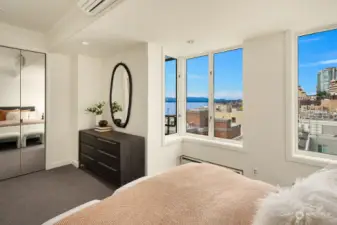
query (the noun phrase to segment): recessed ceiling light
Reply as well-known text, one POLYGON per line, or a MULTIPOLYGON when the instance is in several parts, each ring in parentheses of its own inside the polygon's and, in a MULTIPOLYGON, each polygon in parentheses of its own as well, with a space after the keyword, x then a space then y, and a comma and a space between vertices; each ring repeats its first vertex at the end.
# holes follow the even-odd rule
POLYGON ((187 43, 189 44, 193 44, 194 42, 194 40, 188 40, 187 43))
POLYGON ((89 42, 86 41, 82 41, 82 45, 89 45, 89 42))

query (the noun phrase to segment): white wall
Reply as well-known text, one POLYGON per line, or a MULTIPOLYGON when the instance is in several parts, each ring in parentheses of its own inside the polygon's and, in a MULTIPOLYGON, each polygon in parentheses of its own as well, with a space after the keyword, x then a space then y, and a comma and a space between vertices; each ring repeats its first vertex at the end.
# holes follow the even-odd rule
POLYGON ((317 167, 301 164, 286 161, 286 122, 285 118, 286 112, 286 104, 285 99, 287 88, 285 85, 286 64, 285 59, 290 56, 286 54, 286 37, 285 32, 257 37, 247 40, 243 43, 243 60, 244 112, 244 139, 243 146, 244 152, 238 152, 227 149, 208 146, 187 142, 183 142, 183 154, 221 164, 237 168, 243 169, 247 176, 262 180, 274 184, 288 185, 292 183, 296 177, 308 175, 318 169, 317 167), (258 169, 258 174, 254 177, 253 172, 254 168, 258 169))
MULTIPOLYGON (((146 170, 149 175, 157 174, 177 165, 177 159, 180 154, 181 147, 179 143, 165 147, 161 147, 162 111, 161 105, 162 97, 161 85, 163 77, 162 75, 163 57, 162 47, 152 44, 140 44, 110 59, 104 60, 103 69, 104 76, 102 84, 102 91, 104 100, 109 102, 109 91, 112 72, 115 65, 120 62, 124 62, 129 67, 132 76, 133 90, 132 105, 129 124, 125 129, 119 128, 114 128, 118 131, 132 134, 142 136, 146 138, 146 170)), ((103 118, 112 123, 109 109, 107 106, 103 118)))
POLYGON ((92 114, 86 113, 85 110, 88 107, 98 102, 103 100, 101 91, 102 73, 102 60, 98 58, 94 58, 86 56, 80 55, 78 57, 78 100, 77 98, 78 104, 78 126, 79 130, 93 128, 95 125, 95 116, 92 114))
POLYGON ((78 125, 79 127, 78 114, 78 107, 79 103, 78 88, 79 90, 78 81, 78 69, 79 71, 78 64, 79 64, 78 55, 72 55, 71 58, 71 73, 70 82, 72 83, 71 94, 70 99, 71 97, 71 103, 72 101, 70 112, 71 110, 71 117, 72 119, 70 135, 71 140, 71 162, 74 166, 78 167, 79 166, 78 159, 79 145, 78 147, 79 139, 79 132, 78 125))
POLYGON ((151 175, 166 171, 166 170, 175 166, 178 164, 178 159, 181 154, 181 143, 176 143, 166 146, 162 146, 162 132, 164 120, 163 121, 164 115, 162 104, 160 104, 164 98, 161 86, 162 88, 163 79, 165 79, 163 67, 164 65, 164 55, 163 48, 155 44, 148 43, 148 48, 148 121, 147 153, 147 172, 151 175))
POLYGON ((102 100, 101 87, 101 80, 102 60, 97 58, 92 58, 87 56, 79 55, 66 56, 61 54, 49 54, 48 59, 50 65, 48 76, 52 83, 47 82, 51 87, 51 97, 58 95, 58 99, 62 100, 62 104, 57 107, 58 101, 51 98, 53 110, 48 115, 47 124, 48 128, 47 136, 52 139, 46 139, 51 141, 50 145, 55 145, 57 138, 62 136, 64 148, 56 150, 57 145, 49 147, 47 153, 47 167, 52 168, 72 163, 73 165, 78 166, 78 148, 79 130, 93 128, 95 125, 95 116, 91 114, 86 113, 85 109, 89 106, 102 100), (57 87, 58 90, 53 91, 53 87, 57 87), (57 79, 57 82, 53 81, 53 79, 57 79), (65 132, 61 134, 58 132, 65 132), (50 134, 50 129, 52 129, 50 134))
POLYGON ((74 120, 76 120, 74 102, 74 98, 72 89, 76 86, 72 77, 73 69, 72 57, 60 54, 56 54, 50 53, 47 58, 47 101, 46 124, 47 133, 46 136, 46 165, 47 169, 61 166, 69 164, 72 162, 73 153, 73 149, 76 145, 76 141, 73 135, 77 127, 74 127, 74 120))
POLYGON ((95 115, 84 112, 86 108, 98 102, 103 100, 102 95, 101 87, 102 81, 102 60, 98 58, 94 58, 82 55, 77 55, 72 57, 71 62, 71 81, 72 85, 71 98, 72 103, 71 108, 72 116, 71 145, 71 163, 76 166, 78 166, 78 153, 79 145, 78 147, 79 133, 80 130, 94 128, 95 126, 95 115))
MULTIPOLYGON (((133 90, 132 100, 132 104, 129 123, 125 129, 121 128, 115 127, 115 130, 145 137, 147 136, 147 126, 148 120, 147 115, 148 111, 147 104, 148 104, 147 97, 148 82, 147 51, 147 44, 141 44, 127 50, 121 54, 119 54, 109 59, 105 59, 103 65, 103 72, 104 76, 102 80, 102 96, 105 102, 109 102, 110 85, 112 73, 114 67, 117 63, 124 62, 129 68, 132 76, 133 90)), ((110 124, 114 124, 112 122, 109 105, 108 104, 103 115, 103 118, 109 121, 110 124)))

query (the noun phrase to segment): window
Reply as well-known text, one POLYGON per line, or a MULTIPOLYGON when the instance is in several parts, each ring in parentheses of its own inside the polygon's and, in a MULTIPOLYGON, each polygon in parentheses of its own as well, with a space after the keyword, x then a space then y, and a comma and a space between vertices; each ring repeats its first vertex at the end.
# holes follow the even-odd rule
POLYGON ((186 133, 192 133, 202 135, 208 135, 208 79, 209 69, 208 65, 209 63, 208 56, 199 56, 201 57, 191 58, 186 60, 186 124, 186 133))
POLYGON ((218 138, 227 139, 242 140, 243 107, 242 94, 242 55, 242 49, 237 49, 235 50, 227 51, 214 54, 214 66, 213 64, 214 75, 214 136, 218 138))
POLYGON ((242 96, 242 48, 232 50, 186 59, 186 132, 189 133, 224 139, 231 139, 242 142, 243 105, 242 96))
POLYGON ((170 57, 166 56, 165 61, 165 116, 165 135, 168 135, 177 133, 177 59, 170 57))
POLYGON ((302 36, 298 37, 298 85, 297 89, 298 97, 298 150, 317 152, 324 154, 337 155, 337 41, 337 29, 302 36))

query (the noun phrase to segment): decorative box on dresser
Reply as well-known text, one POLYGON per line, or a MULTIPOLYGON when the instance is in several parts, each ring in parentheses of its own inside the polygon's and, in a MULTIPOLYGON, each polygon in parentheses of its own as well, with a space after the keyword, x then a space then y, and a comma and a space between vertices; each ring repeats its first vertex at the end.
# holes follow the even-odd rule
POLYGON ((141 177, 145 176, 145 141, 144 137, 137 136, 114 131, 104 132, 97 132, 92 129, 88 130, 82 130, 79 134, 79 162, 80 168, 90 171, 114 185, 121 186, 141 177))

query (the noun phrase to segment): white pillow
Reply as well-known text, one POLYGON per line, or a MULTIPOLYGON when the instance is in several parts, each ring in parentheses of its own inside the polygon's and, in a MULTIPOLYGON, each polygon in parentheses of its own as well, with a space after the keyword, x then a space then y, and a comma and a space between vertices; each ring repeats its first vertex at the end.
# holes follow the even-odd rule
POLYGON ((12 112, 8 112, 6 115, 6 120, 18 120, 16 121, 20 120, 20 112, 18 111, 10 111, 12 112))
POLYGON ((22 111, 21 114, 21 119, 26 120, 30 119, 29 118, 29 113, 31 112, 27 111, 22 111))
MULTIPOLYGON (((8 112, 6 115, 6 120, 14 120, 19 121, 20 119, 20 111, 10 111, 12 112, 8 112)), ((29 116, 28 117, 29 113, 30 112, 21 112, 21 119, 26 120, 28 120, 29 116)))
POLYGON ((256 215, 255 216, 253 225, 337 225, 337 169, 325 169, 311 175, 305 179, 299 180, 290 188, 281 188, 278 193, 272 193, 260 202, 260 206, 256 215))
POLYGON ((29 120, 33 120, 38 119, 38 115, 36 111, 32 111, 28 112, 28 118, 29 120))

